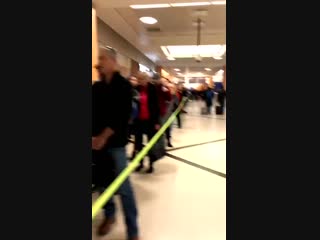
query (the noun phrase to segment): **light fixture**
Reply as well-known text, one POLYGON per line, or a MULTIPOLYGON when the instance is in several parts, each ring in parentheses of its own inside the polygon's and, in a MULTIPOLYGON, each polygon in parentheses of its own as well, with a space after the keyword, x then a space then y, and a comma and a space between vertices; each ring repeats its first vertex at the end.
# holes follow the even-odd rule
POLYGON ((171 61, 174 61, 176 59, 171 56, 168 56, 167 59, 171 61))
MULTIPOLYGON (((198 22, 197 21, 193 21, 192 24, 192 26, 197 27, 198 26, 198 22)), ((201 27, 205 26, 205 22, 203 21, 201 21, 200 25, 201 27)))
POLYGON ((167 57, 171 55, 170 54, 167 48, 168 47, 162 46, 161 47, 161 48, 163 52, 167 57))
POLYGON ((142 17, 141 16, 140 21, 146 24, 152 25, 153 24, 157 23, 158 21, 158 20, 152 17, 142 17))
POLYGON ((166 57, 181 58, 194 58, 194 57, 199 55, 203 58, 222 57, 225 53, 225 49, 226 48, 221 45, 198 45, 200 46, 194 45, 176 45, 172 46, 161 46, 161 48, 166 57))
POLYGON ((197 6, 205 6, 210 5, 210 2, 189 2, 187 3, 171 3, 170 5, 173 7, 182 7, 197 6))
POLYGON ((161 47, 161 48, 163 52, 166 56, 168 60, 172 61, 176 59, 170 54, 168 49, 166 48, 168 47, 162 46, 161 47))
POLYGON ((178 72, 180 71, 182 71, 178 68, 173 69, 178 72))
POLYGON ((166 8, 170 7, 170 4, 143 4, 141 5, 130 5, 131 8, 136 9, 142 9, 157 8, 166 8))
POLYGON ((218 5, 226 5, 226 1, 220 0, 216 0, 218 1, 204 2, 196 2, 178 3, 172 3, 154 4, 142 4, 130 5, 130 8, 135 9, 151 9, 160 8, 179 7, 186 7, 199 6, 218 5))
POLYGON ((206 71, 211 71, 213 70, 209 68, 205 68, 206 71))
POLYGON ((212 1, 211 4, 214 5, 226 5, 226 1, 212 1))

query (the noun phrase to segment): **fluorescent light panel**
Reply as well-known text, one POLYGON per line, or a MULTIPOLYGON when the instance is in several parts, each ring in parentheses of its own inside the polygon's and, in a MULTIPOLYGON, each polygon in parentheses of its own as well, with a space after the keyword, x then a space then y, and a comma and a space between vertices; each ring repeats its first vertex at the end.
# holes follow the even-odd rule
POLYGON ((130 5, 131 8, 136 9, 145 9, 160 8, 179 7, 184 7, 199 6, 218 5, 226 5, 226 1, 225 1, 217 0, 219 1, 203 2, 197 2, 179 3, 175 3, 157 4, 144 4, 134 5, 130 5))
POLYGON ((212 1, 211 4, 214 5, 226 5, 226 1, 212 1))
POLYGON ((161 48, 164 54, 168 57, 170 56, 170 53, 169 53, 167 48, 165 46, 161 46, 161 48))
POLYGON ((131 8, 136 9, 141 9, 156 8, 166 8, 170 7, 170 4, 142 4, 140 5, 130 5, 131 8))
POLYGON ((180 58, 192 58, 196 56, 194 55, 199 55, 204 58, 208 57, 212 57, 217 58, 222 57, 225 53, 226 49, 225 45, 199 45, 201 46, 193 45, 179 45, 177 46, 161 46, 161 48, 164 53, 167 57, 180 58))
POLYGON ((176 59, 169 53, 169 52, 167 48, 168 47, 162 46, 161 47, 161 48, 163 52, 166 56, 168 60, 172 61, 176 59))
POLYGON ((182 7, 197 6, 205 6, 210 5, 210 2, 190 2, 188 3, 171 3, 170 5, 173 7, 182 7))

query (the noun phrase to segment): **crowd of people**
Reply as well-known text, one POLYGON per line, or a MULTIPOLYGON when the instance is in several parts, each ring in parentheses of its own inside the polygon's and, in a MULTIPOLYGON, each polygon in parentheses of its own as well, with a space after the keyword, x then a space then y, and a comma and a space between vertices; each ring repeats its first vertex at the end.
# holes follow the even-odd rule
MULTIPOLYGON (((127 80, 117 71, 117 52, 111 48, 101 48, 99 55, 99 62, 96 68, 99 74, 99 80, 92 85, 92 142, 93 182, 96 191, 102 193, 121 172, 127 167, 128 161, 126 146, 129 140, 133 141, 134 147, 129 159, 134 159, 136 155, 143 147, 143 136, 145 135, 149 141, 178 107, 184 96, 193 99, 199 96, 205 100, 208 113, 211 113, 213 90, 208 88, 201 92, 190 92, 181 85, 174 84, 165 78, 155 79, 150 78, 146 73, 139 72, 127 80)), ((122 184, 117 192, 120 197, 125 219, 128 240, 139 240, 138 213, 133 189, 129 177, 122 184)), ((154 172, 154 163, 165 155, 165 147, 172 147, 172 125, 166 129, 164 135, 153 145, 146 158, 150 161, 147 165, 146 173, 150 174, 154 172)), ((109 233, 115 221, 116 207, 112 197, 103 208, 105 217, 97 231, 98 236, 103 236, 109 233)), ((183 108, 177 116, 178 127, 183 128, 180 114, 187 113, 183 108)), ((143 159, 135 172, 141 172, 146 166, 143 159)), ((224 98, 220 98, 219 102, 224 102, 224 98)))
MULTIPOLYGON (((134 137, 134 150, 131 157, 132 160, 138 152, 142 150, 143 146, 143 135, 146 135, 149 141, 160 128, 165 123, 169 117, 178 107, 182 99, 182 89, 165 78, 161 78, 158 80, 154 80, 149 77, 148 74, 139 72, 135 76, 131 76, 129 79, 132 85, 133 98, 132 103, 132 113, 130 123, 129 138, 134 137)), ((166 129, 165 138, 158 141, 156 150, 152 149, 150 150, 149 155, 150 164, 147 173, 152 173, 154 169, 153 164, 157 159, 162 157, 162 154, 165 148, 165 140, 167 147, 173 147, 171 140, 172 137, 171 132, 171 126, 166 129)), ((181 128, 181 118, 179 113, 177 119, 178 127, 181 128)), ((138 172, 143 168, 143 160, 137 170, 138 172)))
MULTIPOLYGON (((101 193, 109 186, 116 176, 120 174, 127 166, 128 162, 126 147, 129 139, 133 138, 134 148, 131 159, 143 148, 143 136, 146 135, 149 141, 167 120, 172 113, 176 110, 182 100, 183 92, 183 88, 172 83, 168 79, 162 78, 156 80, 152 79, 145 73, 140 72, 126 80, 117 70, 117 54, 115 50, 111 48, 101 48, 99 55, 99 62, 96 68, 99 74, 99 81, 95 82, 92 87, 92 150, 93 172, 93 185, 95 185, 95 190, 101 193)), ((138 213, 133 188, 128 177, 120 187, 117 193, 120 197, 123 208, 127 230, 127 235, 129 240, 139 240, 139 231, 137 221, 138 213)), ((146 173, 154 173, 154 163, 165 155, 165 151, 166 145, 173 148, 171 140, 172 136, 171 126, 166 129, 165 136, 161 137, 148 153, 149 164, 146 173)), ((110 199, 103 208, 105 217, 103 222, 98 228, 97 235, 103 236, 109 233, 115 220, 116 207, 113 199, 110 199)), ((135 171, 140 172, 144 167, 144 159, 135 171)), ((178 127, 182 127, 180 114, 178 114, 178 127)))
POLYGON ((200 89, 193 89, 189 90, 189 99, 194 100, 201 101, 205 104, 201 105, 203 106, 200 110, 201 114, 206 115, 211 115, 212 113, 212 109, 215 105, 215 112, 218 116, 224 113, 225 106, 226 92, 226 85, 223 83, 215 83, 214 86, 209 86, 209 84, 205 83, 200 86, 200 89))

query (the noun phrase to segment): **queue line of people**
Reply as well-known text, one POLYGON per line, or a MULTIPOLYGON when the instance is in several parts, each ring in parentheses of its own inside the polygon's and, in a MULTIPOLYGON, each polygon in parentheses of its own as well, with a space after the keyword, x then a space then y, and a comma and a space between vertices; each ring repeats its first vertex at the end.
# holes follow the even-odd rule
MULTIPOLYGON (((130 77, 130 81, 133 87, 133 92, 135 96, 133 100, 133 119, 130 120, 130 134, 134 136, 134 150, 131 157, 132 160, 138 152, 142 150, 143 146, 143 135, 145 134, 149 141, 166 121, 179 105, 181 99, 179 99, 178 94, 177 87, 166 79, 162 78, 159 80, 153 80, 145 73, 140 72, 134 76, 130 77)), ((149 161, 149 166, 146 173, 152 173, 154 170, 154 162, 163 157, 165 153, 165 141, 163 136, 148 153, 149 161)), ((168 148, 169 147, 173 147, 171 140, 171 126, 166 129, 165 135, 168 148)), ((144 161, 142 160, 137 170, 138 172, 144 168, 144 161)), ((178 125, 181 126, 180 118, 178 118, 178 125)))
MULTIPOLYGON (((176 86, 165 79, 158 81, 152 81, 145 73, 138 73, 136 78, 131 78, 129 81, 122 76, 117 69, 117 54, 115 50, 111 48, 101 48, 99 51, 99 61, 96 67, 99 74, 99 81, 95 82, 92 87, 92 142, 93 182, 98 192, 102 193, 112 182, 127 166, 127 159, 126 146, 128 142, 128 133, 135 136, 135 140, 133 156, 143 148, 143 135, 146 134, 149 141, 172 113, 179 106, 179 101, 178 92, 176 86)), ((120 195, 126 226, 128 240, 139 240, 138 213, 134 192, 129 178, 127 178, 119 188, 116 194, 120 195)), ((103 236, 109 233, 113 225, 116 221, 116 206, 112 197, 103 207, 104 219, 97 229, 97 235, 103 236)), ((146 173, 152 173, 154 170, 154 162, 164 156, 165 150, 164 137, 162 137, 148 153, 150 165, 146 173)), ((168 146, 172 146, 171 141, 171 127, 166 130, 166 137, 168 146)), ((137 171, 140 171, 144 166, 142 161, 137 171)))

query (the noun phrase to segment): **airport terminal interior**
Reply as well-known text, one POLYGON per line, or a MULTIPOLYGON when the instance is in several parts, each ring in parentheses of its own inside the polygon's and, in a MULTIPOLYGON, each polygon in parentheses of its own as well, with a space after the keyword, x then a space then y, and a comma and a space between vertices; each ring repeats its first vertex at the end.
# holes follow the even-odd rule
MULTIPOLYGON (((151 81, 165 80, 177 89, 184 89, 189 100, 179 115, 181 124, 175 119, 171 126, 171 147, 167 146, 165 156, 155 162, 153 174, 148 174, 143 171, 130 173, 130 178, 137 204, 138 214, 139 238, 132 239, 153 240, 226 240, 226 127, 227 97, 220 98, 221 91, 226 92, 226 1, 184 0, 93 0, 92 17, 92 83, 100 79, 95 67, 98 62, 99 47, 111 47, 117 51, 117 60, 120 74, 128 79, 144 72, 151 81), (208 106, 207 96, 212 97, 208 106)), ((119 196, 115 195, 117 209, 116 221, 109 233, 103 236, 97 236, 97 229, 103 220, 102 209, 92 223, 92 240, 126 240, 126 225, 119 196)), ((135 138, 133 135, 126 147, 128 160, 133 152, 135 138)), ((93 204, 100 195, 94 191, 92 197, 93 204)), ((146 138, 143 144, 147 144, 146 138)))

